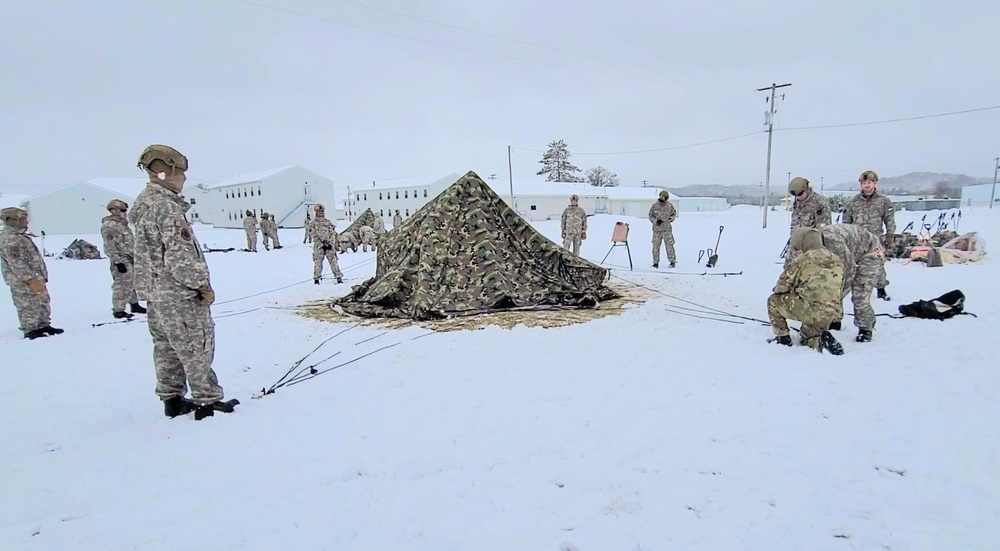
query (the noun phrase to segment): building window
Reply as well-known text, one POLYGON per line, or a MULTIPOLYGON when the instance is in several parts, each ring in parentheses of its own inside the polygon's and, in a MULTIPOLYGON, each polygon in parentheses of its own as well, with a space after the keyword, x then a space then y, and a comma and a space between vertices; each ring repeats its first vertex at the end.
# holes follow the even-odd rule
POLYGON ((251 187, 250 192, 250 196, 253 197, 254 195, 254 191, 251 187))
POLYGON ((380 191, 379 196, 379 197, 380 202, 383 198, 383 195, 380 191))
POLYGON ((384 216, 384 211, 381 209, 380 208, 379 215, 380 216, 384 216))
POLYGON ((260 196, 261 194, 261 188, 262 187, 258 186, 257 195, 260 196))
POLYGON ((408 191, 404 191, 404 199, 407 199, 408 197, 408 191))
POLYGON ((195 198, 191 198, 189 201, 191 205, 195 205, 196 204, 196 200, 195 198))
POLYGON ((229 194, 227 190, 225 193, 225 198, 228 199, 229 199, 229 194))
POLYGON ((365 193, 364 192, 363 197, 364 201, 367 201, 367 194, 365 193))
POLYGON ((414 190, 414 198, 417 198, 417 190, 414 190))
POLYGON ((228 216, 230 221, 232 221, 232 213, 230 212, 229 211, 228 216))
POLYGON ((531 205, 530 208, 531 211, 536 211, 537 209, 536 205, 531 205))
POLYGON ((423 196, 425 199, 428 195, 428 193, 427 189, 424 189, 423 192, 423 196))
POLYGON ((398 201, 399 198, 399 195, 397 190, 395 193, 395 197, 398 201))
POLYGON ((356 194, 356 202, 360 202, 361 198, 360 194, 356 194))
POLYGON ((409 211, 407 208, 405 211, 405 216, 409 216, 409 211))

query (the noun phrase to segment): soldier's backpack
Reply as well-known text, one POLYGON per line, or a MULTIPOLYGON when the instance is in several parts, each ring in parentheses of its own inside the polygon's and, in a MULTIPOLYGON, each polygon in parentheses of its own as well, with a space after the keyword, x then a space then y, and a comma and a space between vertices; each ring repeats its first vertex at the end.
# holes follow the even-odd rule
POLYGON ((899 306, 898 310, 903 317, 914 317, 924 319, 946 320, 958 315, 976 315, 964 311, 964 304, 965 296, 961 291, 956 289, 932 300, 921 300, 908 304, 899 306))

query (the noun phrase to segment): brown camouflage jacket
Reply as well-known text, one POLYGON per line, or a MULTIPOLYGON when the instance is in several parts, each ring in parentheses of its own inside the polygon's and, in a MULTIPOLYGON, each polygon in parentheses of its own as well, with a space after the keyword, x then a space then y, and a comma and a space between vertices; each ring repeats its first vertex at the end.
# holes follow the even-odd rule
POLYGON ((26 285, 29 279, 37 278, 47 282, 48 278, 47 268, 41 254, 35 244, 27 234, 27 230, 5 226, 0 233, 0 269, 4 282, 9 285, 26 285))
POLYGON ((335 229, 335 225, 328 219, 324 217, 317 217, 313 219, 310 227, 314 248, 321 248, 324 243, 336 249, 338 241, 338 235, 335 229))
POLYGON ((561 218, 561 231, 563 235, 577 235, 587 230, 587 217, 586 213, 582 207, 570 205, 563 212, 561 218))
POLYGON ((134 259, 134 252, 135 238, 126 220, 116 215, 110 215, 102 219, 101 232, 104 251, 110 260, 112 264, 122 264, 131 265, 134 259))
POLYGON ((849 200, 843 213, 842 222, 846 224, 857 224, 878 236, 886 234, 894 234, 896 229, 894 214, 895 210, 890 199, 876 191, 871 196, 867 197, 860 193, 849 200))
POLYGON ((793 202, 790 231, 793 231, 800 227, 816 228, 832 223, 832 214, 829 200, 825 197, 814 191, 810 191, 808 196, 803 200, 794 199, 793 202))
POLYGON ((819 307, 838 312, 842 304, 841 295, 844 277, 844 269, 839 258, 833 252, 821 247, 797 255, 781 275, 772 292, 779 294, 792 293, 802 300, 807 301, 819 307))
POLYGON ((865 257, 877 257, 883 254, 882 244, 878 236, 856 224, 835 224, 819 228, 823 239, 824 246, 839 258, 844 268, 844 282, 845 288, 853 281, 857 266, 865 257))
POLYGON ((258 223, 255 217, 251 216, 246 216, 242 225, 247 233, 255 233, 258 228, 258 223))
POLYGON ((677 215, 675 207, 668 201, 661 201, 657 200, 651 207, 649 211, 648 217, 653 226, 653 232, 664 231, 670 228, 670 224, 676 219, 677 215), (658 226, 657 220, 662 220, 663 224, 658 226))

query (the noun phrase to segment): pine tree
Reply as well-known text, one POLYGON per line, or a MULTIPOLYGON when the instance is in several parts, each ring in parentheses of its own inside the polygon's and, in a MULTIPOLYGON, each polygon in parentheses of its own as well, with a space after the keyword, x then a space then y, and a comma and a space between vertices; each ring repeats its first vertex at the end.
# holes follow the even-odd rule
POLYGON ((601 166, 597 166, 588 170, 586 174, 586 180, 590 185, 598 187, 614 187, 619 185, 619 180, 616 174, 601 166))
POLYGON ((583 182, 582 178, 578 176, 580 169, 574 165, 569 161, 570 155, 567 146, 563 140, 557 140, 548 144, 549 149, 543 156, 542 160, 538 162, 544 166, 537 174, 540 175, 546 175, 546 181, 567 182, 572 182, 574 183, 583 182))

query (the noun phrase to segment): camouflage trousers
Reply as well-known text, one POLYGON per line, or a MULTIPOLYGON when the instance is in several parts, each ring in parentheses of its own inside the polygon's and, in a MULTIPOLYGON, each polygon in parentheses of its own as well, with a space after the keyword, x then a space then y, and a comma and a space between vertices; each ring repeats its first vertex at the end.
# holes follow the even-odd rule
POLYGON ((652 237, 652 255, 654 264, 659 264, 661 243, 665 246, 669 262, 676 262, 676 256, 674 246, 675 241, 672 232, 672 228, 668 223, 658 227, 666 229, 659 230, 654 226, 652 237))
POLYGON ((362 238, 361 243, 363 253, 364 252, 368 252, 368 247, 371 247, 372 251, 376 250, 376 237, 373 237, 366 238, 362 238))
POLYGON ((124 312, 127 305, 139 303, 134 286, 133 272, 134 264, 130 262, 125 263, 127 271, 123 274, 117 270, 114 263, 111 264, 112 286, 112 306, 113 312, 124 312))
POLYGON ((311 243, 312 241, 312 237, 310 232, 308 228, 305 228, 304 231, 303 242, 301 243, 311 243))
POLYGON ((832 321, 842 315, 839 310, 826 305, 804 300, 793 293, 775 294, 769 296, 767 303, 768 316, 773 330, 776 336, 784 336, 789 334, 788 319, 796 320, 801 322, 800 335, 803 342, 808 346, 817 350, 821 349, 820 334, 827 329, 832 321))
POLYGON ((323 262, 325 258, 330 264, 331 270, 335 277, 342 279, 343 275, 339 267, 338 256, 336 246, 329 251, 324 251, 318 242, 314 242, 312 259, 314 263, 313 279, 320 279, 323 269, 323 262))
POLYGON ((563 247, 568 250, 571 250, 573 254, 579 256, 580 249, 582 242, 582 233, 567 233, 563 240, 563 247))
MULTIPOLYGON (((273 241, 274 247, 276 248, 281 246, 278 234, 276 230, 270 233, 270 237, 273 241)), ((266 236, 263 238, 265 239, 268 237, 266 236)))
POLYGON ((875 313, 871 303, 871 296, 879 277, 880 271, 884 274, 884 263, 873 255, 867 255, 860 260, 850 274, 845 276, 844 285, 842 292, 842 299, 851 294, 854 311, 854 325, 860 329, 871 330, 875 324, 875 313))
POLYGON ((215 339, 214 324, 209 307, 203 306, 195 299, 180 298, 161 302, 150 300, 147 305, 147 318, 149 330, 153 343, 153 359, 157 382, 155 392, 162 399, 185 395, 189 384, 191 391, 191 399, 199 404, 209 404, 223 399, 224 393, 212 368, 215 350, 215 339))
POLYGON ((266 233, 262 233, 262 243, 265 249, 269 249, 269 243, 270 245, 269 239, 269 235, 266 233))
POLYGON ((19 328, 24 334, 50 325, 51 321, 50 297, 47 290, 40 294, 33 293, 27 284, 15 284, 10 287, 12 298, 19 320, 19 328))
POLYGON ((876 279, 874 285, 877 288, 884 289, 889 283, 885 269, 885 263, 880 261, 879 266, 879 271, 876 279))
POLYGON ((247 250, 253 252, 257 252, 257 239, 256 232, 246 231, 247 243, 247 250))

